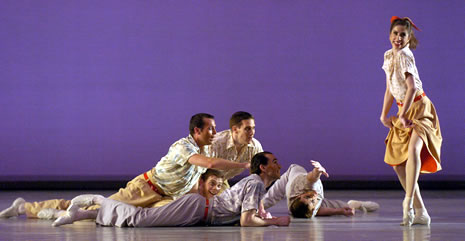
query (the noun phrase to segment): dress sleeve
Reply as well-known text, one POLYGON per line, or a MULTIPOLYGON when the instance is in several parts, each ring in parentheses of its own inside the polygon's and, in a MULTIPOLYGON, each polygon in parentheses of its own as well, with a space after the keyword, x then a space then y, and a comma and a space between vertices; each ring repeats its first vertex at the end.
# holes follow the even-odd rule
POLYGON ((399 53, 398 61, 401 72, 405 77, 406 72, 407 73, 408 73, 415 76, 416 71, 415 70, 415 65, 413 56, 409 56, 405 53, 403 51, 400 55, 399 53))
POLYGON ((382 68, 386 73, 389 71, 389 58, 388 58, 390 51, 386 51, 384 54, 384 59, 383 63, 382 68))

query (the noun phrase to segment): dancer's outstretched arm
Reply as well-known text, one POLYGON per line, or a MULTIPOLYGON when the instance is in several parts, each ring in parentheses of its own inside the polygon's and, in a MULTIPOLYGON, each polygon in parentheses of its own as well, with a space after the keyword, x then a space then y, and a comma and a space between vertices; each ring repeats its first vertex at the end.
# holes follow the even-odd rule
POLYGON ((325 169, 319 162, 312 160, 311 163, 314 167, 314 169, 310 172, 307 175, 308 182, 309 181, 313 183, 317 181, 319 181, 318 180, 322 174, 326 176, 327 177, 329 177, 329 175, 326 171, 325 169))
POLYGON ((268 226, 273 225, 284 226, 288 226, 290 222, 290 217, 288 216, 277 217, 269 219, 263 219, 258 216, 257 216, 255 208, 244 212, 243 211, 241 215, 240 222, 241 226, 246 227, 251 227, 268 226))
POLYGON ((238 163, 219 158, 213 158, 198 154, 195 154, 188 159, 189 164, 205 167, 210 169, 227 170, 234 168, 245 168, 249 169, 250 167, 250 163, 238 163))
POLYGON ((326 216, 339 215, 352 216, 355 214, 355 210, 352 208, 348 207, 336 208, 332 208, 320 207, 320 208, 317 213, 317 216, 326 216))

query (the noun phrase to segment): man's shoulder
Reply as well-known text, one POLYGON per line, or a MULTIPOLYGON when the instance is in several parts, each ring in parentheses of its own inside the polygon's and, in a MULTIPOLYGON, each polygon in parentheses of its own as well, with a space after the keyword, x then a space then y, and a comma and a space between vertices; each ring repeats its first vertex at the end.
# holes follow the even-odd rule
POLYGON ((227 130, 224 130, 215 134, 212 144, 215 145, 215 143, 224 143, 228 142, 228 141, 231 137, 231 132, 228 128, 227 130))
POLYGON ((256 138, 252 138, 252 142, 249 145, 249 147, 253 147, 253 148, 258 150, 260 152, 264 151, 263 150, 263 148, 261 144, 256 138))
POLYGON ((194 140, 190 135, 179 139, 172 144, 172 146, 175 145, 196 145, 194 140))
POLYGON ((196 143, 192 136, 188 135, 190 136, 184 137, 182 138, 173 143, 170 147, 170 153, 173 152, 180 152, 178 151, 185 152, 199 152, 200 154, 200 149, 196 143))
POLYGON ((264 185, 263 181, 260 177, 259 175, 255 174, 250 174, 250 175, 244 178, 238 182, 238 184, 241 183, 249 182, 256 183, 260 183, 264 185))

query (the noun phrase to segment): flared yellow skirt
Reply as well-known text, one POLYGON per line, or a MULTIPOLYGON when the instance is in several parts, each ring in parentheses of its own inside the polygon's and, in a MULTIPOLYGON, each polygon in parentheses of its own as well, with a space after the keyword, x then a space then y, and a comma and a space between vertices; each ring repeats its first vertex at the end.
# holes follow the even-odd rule
MULTIPOLYGON (((418 134, 423 141, 424 144, 420 154, 422 166, 421 167, 421 173, 433 173, 441 170, 440 151, 442 139, 438 117, 434 105, 427 96, 425 96, 412 104, 406 115, 408 119, 412 120, 414 127, 412 128, 404 128, 398 117, 394 117, 392 121, 393 125, 388 134, 385 141, 386 145, 386 151, 384 161, 391 166, 395 166, 404 163, 408 158, 408 146, 413 129, 418 134)), ((400 112, 402 107, 398 108, 400 112)))

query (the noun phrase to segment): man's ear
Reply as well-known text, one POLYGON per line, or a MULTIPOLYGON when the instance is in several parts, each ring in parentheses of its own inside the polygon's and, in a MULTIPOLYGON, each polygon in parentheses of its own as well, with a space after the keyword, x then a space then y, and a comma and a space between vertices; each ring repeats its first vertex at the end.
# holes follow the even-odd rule
POLYGON ((260 164, 259 167, 261 171, 261 172, 265 172, 266 166, 262 164, 260 164))
POLYGON ((201 133, 201 129, 197 127, 194 127, 194 134, 200 135, 199 134, 201 133))
POLYGON ((239 126, 235 125, 231 127, 232 132, 237 132, 238 127, 239 126))

